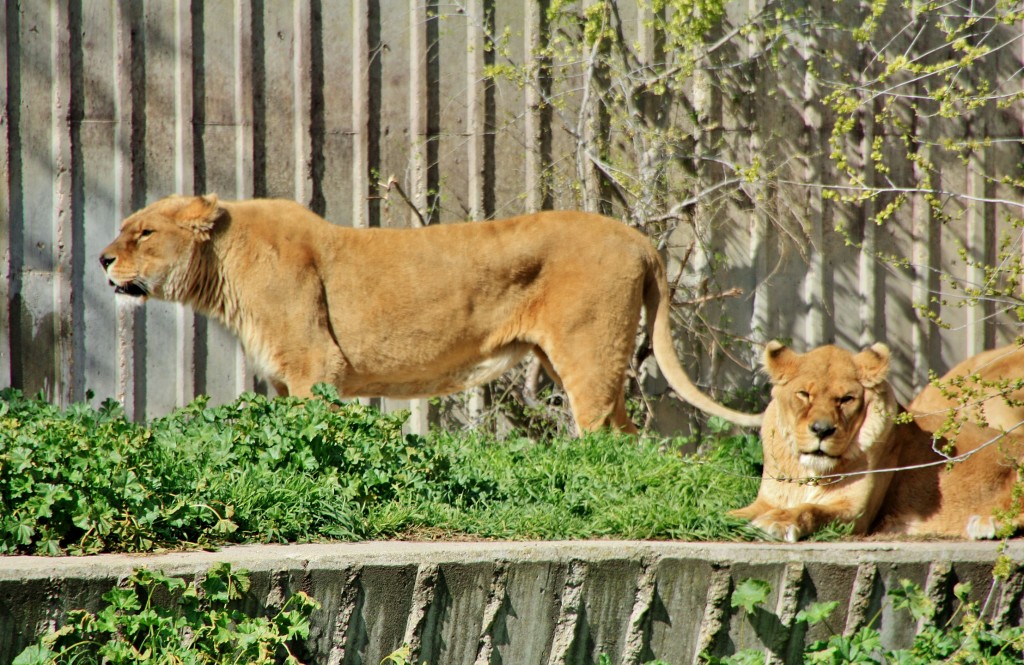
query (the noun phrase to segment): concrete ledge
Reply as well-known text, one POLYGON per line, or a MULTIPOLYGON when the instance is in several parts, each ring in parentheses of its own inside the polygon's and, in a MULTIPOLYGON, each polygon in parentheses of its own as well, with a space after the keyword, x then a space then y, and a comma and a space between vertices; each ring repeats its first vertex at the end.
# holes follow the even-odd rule
POLYGON ((252 571, 249 611, 275 606, 295 590, 302 589, 322 603, 302 656, 310 663, 373 665, 406 642, 423 663, 477 665, 590 664, 606 653, 614 663, 641 663, 657 658, 673 663, 691 663, 703 649, 721 655, 752 647, 767 650, 777 662, 798 662, 803 643, 827 636, 824 626, 807 631, 793 619, 799 610, 816 601, 840 601, 831 623, 836 629, 854 630, 875 618, 889 647, 908 646, 915 630, 910 616, 881 603, 886 591, 905 577, 922 585, 946 613, 953 609, 953 585, 964 580, 973 583, 972 598, 985 606, 987 615, 1016 624, 1022 616, 1024 541, 1012 541, 1002 552, 998 543, 954 542, 870 542, 798 545, 590 541, 509 543, 395 542, 232 547, 219 551, 134 556, 116 555, 68 558, 0 557, 0 664, 7 664, 41 632, 59 623, 68 609, 99 607, 100 595, 138 566, 191 577, 222 561, 252 571), (771 583, 770 611, 749 616, 732 610, 729 601, 734 584, 751 576, 771 583), (992 584, 991 568, 1001 552, 1019 564, 1009 579, 992 584))

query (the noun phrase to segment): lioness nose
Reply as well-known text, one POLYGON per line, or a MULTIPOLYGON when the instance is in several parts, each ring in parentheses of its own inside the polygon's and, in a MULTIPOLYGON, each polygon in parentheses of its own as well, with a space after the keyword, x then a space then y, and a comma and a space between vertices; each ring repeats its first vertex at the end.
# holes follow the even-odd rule
POLYGON ((836 431, 836 427, 832 422, 820 420, 811 422, 810 429, 818 439, 825 439, 836 431))
POLYGON ((99 261, 103 269, 105 270, 115 261, 115 257, 103 254, 99 257, 99 261))

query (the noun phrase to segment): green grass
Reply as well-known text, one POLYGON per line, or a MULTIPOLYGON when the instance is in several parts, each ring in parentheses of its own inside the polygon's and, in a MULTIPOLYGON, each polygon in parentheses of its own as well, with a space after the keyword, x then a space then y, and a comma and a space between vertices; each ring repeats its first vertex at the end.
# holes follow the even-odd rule
POLYGON ((571 539, 594 538, 736 540, 754 535, 739 521, 723 517, 726 510, 747 504, 757 492, 759 441, 751 435, 723 435, 702 443, 703 454, 682 457, 675 452, 679 442, 639 439, 606 434, 540 443, 513 437, 497 440, 476 434, 435 433, 427 437, 402 435, 403 414, 384 414, 357 404, 342 404, 328 388, 322 400, 270 399, 249 393, 228 406, 208 407, 204 399, 144 425, 128 422, 116 403, 62 409, 12 390, 0 391, 0 553, 80 554, 242 543, 425 537, 469 537, 503 539, 571 539))
POLYGON ((516 440, 497 443, 482 438, 438 436, 432 440, 462 460, 458 472, 480 483, 480 494, 467 501, 465 496, 454 496, 439 504, 424 505, 435 525, 492 538, 661 538, 723 540, 740 538, 736 520, 725 520, 722 513, 753 498, 758 483, 750 478, 757 472, 749 456, 735 454, 756 446, 757 441, 748 437, 725 438, 706 455, 684 457, 664 449, 659 443, 603 434, 542 444, 516 440))

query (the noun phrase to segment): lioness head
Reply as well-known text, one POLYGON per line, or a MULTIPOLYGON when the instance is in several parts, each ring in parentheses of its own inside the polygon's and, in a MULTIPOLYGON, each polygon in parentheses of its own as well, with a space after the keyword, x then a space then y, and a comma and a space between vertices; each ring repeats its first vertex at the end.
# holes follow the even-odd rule
POLYGON ((99 261, 116 293, 142 301, 149 296, 171 300, 186 286, 182 283, 199 246, 208 240, 215 223, 224 214, 215 195, 202 196, 171 196, 160 200, 134 213, 123 222, 118 237, 100 253, 99 261))
POLYGON ((785 441, 792 446, 792 454, 812 476, 822 476, 855 466, 856 458, 862 457, 874 442, 886 434, 891 424, 891 413, 877 414, 884 417, 870 417, 872 410, 891 410, 891 401, 885 381, 889 365, 889 349, 883 344, 879 343, 855 355, 834 346, 822 346, 804 354, 797 353, 778 342, 770 342, 765 349, 764 366, 773 384, 772 396, 778 420, 773 425, 785 441))

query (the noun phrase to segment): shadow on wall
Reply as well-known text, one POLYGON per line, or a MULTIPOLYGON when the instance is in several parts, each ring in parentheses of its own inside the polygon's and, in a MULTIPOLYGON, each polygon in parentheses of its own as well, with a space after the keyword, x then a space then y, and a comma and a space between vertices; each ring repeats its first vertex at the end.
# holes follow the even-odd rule
POLYGON ((61 371, 57 340, 62 338, 59 318, 53 311, 36 318, 20 292, 11 294, 11 335, 12 347, 19 351, 11 357, 11 374, 12 384, 28 395, 42 394, 49 402, 58 399, 56 392, 59 382, 55 372, 61 371))

